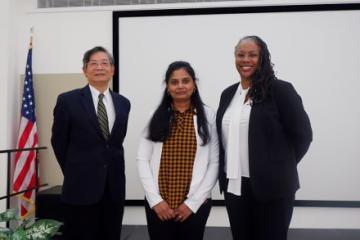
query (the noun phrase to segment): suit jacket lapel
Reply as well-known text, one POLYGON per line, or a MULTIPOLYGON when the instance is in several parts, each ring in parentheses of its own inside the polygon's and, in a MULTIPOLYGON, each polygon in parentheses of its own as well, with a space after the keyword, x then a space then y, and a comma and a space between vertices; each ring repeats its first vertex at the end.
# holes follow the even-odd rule
POLYGON ((220 102, 218 115, 217 119, 218 119, 217 125, 218 125, 219 132, 221 132, 221 128, 222 124, 221 122, 224 114, 226 110, 230 104, 233 97, 236 92, 239 85, 239 83, 235 84, 228 89, 227 93, 225 93, 221 102, 220 102))
POLYGON ((110 134, 109 139, 113 136, 113 132, 115 132, 115 128, 117 127, 119 120, 120 108, 121 110, 120 101, 119 103, 117 96, 116 98, 116 93, 114 93, 114 92, 110 90, 110 92, 112 99, 114 107, 115 113, 115 120, 113 125, 113 129, 112 127, 110 134))
POLYGON ((83 88, 81 92, 82 96, 82 103, 84 107, 85 108, 91 123, 97 131, 101 138, 103 138, 100 127, 98 121, 91 93, 89 86, 87 84, 87 86, 83 88))

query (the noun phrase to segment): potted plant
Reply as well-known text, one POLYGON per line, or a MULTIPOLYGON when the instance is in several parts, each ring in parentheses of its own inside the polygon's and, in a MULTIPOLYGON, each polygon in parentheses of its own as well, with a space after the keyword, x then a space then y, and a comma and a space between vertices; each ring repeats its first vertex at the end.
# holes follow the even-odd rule
MULTIPOLYGON (((23 221, 20 225, 13 230, 11 228, 1 227, 0 225, 0 240, 47 240, 56 234, 62 224, 61 222, 55 220, 49 219, 42 219, 34 221, 31 217, 23 221)), ((16 220, 20 220, 17 209, 10 209, 0 214, 0 222, 6 222, 16 220)))

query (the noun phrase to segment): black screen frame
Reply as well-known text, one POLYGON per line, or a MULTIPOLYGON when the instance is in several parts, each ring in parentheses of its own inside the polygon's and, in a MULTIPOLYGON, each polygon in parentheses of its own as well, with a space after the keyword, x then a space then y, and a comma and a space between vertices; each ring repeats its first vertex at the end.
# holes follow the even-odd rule
MULTIPOLYGON (((140 10, 118 11, 113 11, 112 18, 112 29, 113 34, 112 38, 113 44, 113 54, 115 66, 120 66, 119 57, 119 36, 120 32, 119 27, 119 18, 143 17, 162 16, 180 16, 195 15, 238 14, 261 13, 271 13, 294 12, 334 11, 360 10, 360 3, 336 3, 334 4, 315 4, 293 5, 254 6, 234 7, 221 7, 199 8, 166 9, 152 10, 140 10)), ((360 201, 355 201, 311 200, 295 200, 295 206, 300 207, 308 207, 353 208, 360 208, 360 201)), ((117 67, 113 77, 113 91, 119 92, 120 86, 119 71, 117 67)), ((130 199, 126 199, 126 206, 144 206, 144 200, 130 199)), ((224 206, 224 200, 213 200, 213 206, 224 206)))

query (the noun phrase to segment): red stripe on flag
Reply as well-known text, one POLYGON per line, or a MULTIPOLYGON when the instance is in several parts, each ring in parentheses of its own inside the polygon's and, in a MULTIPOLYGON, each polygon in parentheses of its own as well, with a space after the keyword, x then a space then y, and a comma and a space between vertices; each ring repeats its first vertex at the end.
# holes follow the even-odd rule
MULTIPOLYGON (((23 120, 27 121, 26 126, 21 134, 21 136, 18 141, 18 147, 19 149, 24 148, 25 144, 27 143, 28 139, 33 127, 33 123, 30 121, 26 119, 23 120)), ((19 159, 22 153, 22 151, 18 151, 16 154, 15 159, 15 166, 16 166, 19 159)))
MULTIPOLYGON (((14 181, 13 190, 16 192, 23 190, 21 187, 25 178, 29 172, 30 166, 31 168, 31 163, 35 161, 36 152, 33 150, 34 151, 29 151, 29 156, 28 154, 26 161, 25 159, 25 163, 16 179, 14 181)), ((37 146, 37 136, 34 136, 34 138, 35 138, 32 146, 30 147, 34 147, 37 146)))
POLYGON ((20 172, 17 178, 15 179, 13 187, 14 192, 17 192, 23 190, 22 188, 21 190, 21 185, 22 185, 25 178, 31 166, 31 164, 34 160, 34 151, 30 151, 28 156, 23 167, 20 172))
MULTIPOLYGON (((14 183, 14 187, 13 187, 15 192, 17 192, 23 190, 21 187, 25 178, 27 175, 31 166, 31 163, 35 161, 35 151, 30 151, 25 163, 18 176, 15 180, 14 183)), ((26 186, 25 187, 26 189, 26 186)))
POLYGON ((20 212, 21 216, 25 216, 26 215, 28 211, 26 207, 21 203, 21 207, 20 205, 21 211, 20 210, 21 214, 20 212))
MULTIPOLYGON (((31 177, 31 181, 29 183, 28 188, 32 188, 35 187, 36 182, 35 179, 36 179, 35 176, 36 175, 35 172, 34 172, 31 177)), ((28 191, 23 194, 25 198, 30 199, 32 194, 35 190, 30 190, 32 191, 28 191)))

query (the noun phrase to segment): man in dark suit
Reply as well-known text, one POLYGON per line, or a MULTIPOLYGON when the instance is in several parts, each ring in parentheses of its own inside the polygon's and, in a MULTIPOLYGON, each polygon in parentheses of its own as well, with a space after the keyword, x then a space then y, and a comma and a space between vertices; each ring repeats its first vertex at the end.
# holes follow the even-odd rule
POLYGON ((110 53, 104 47, 95 47, 85 53, 83 59, 83 71, 89 84, 83 88, 74 90, 60 94, 54 109, 54 118, 51 141, 55 154, 64 176, 61 200, 66 205, 65 218, 65 233, 66 239, 102 239, 120 240, 125 194, 125 178, 123 142, 127 129, 128 116, 130 109, 130 102, 124 97, 109 90, 109 83, 115 71, 114 62, 110 53))

